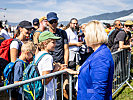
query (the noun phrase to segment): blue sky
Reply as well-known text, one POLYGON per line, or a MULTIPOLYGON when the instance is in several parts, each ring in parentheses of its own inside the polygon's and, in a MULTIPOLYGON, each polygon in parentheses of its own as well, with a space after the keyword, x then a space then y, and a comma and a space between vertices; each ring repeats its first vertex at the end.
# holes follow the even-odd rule
POLYGON ((117 12, 117 11, 133 9, 133 0, 0 0, 0 8, 7 8, 7 10, 4 10, 0 9, 0 20, 2 19, 6 19, 10 22, 15 22, 13 23, 19 22, 23 20, 26 20, 31 21, 35 18, 39 18, 47 15, 47 13, 52 11, 56 12, 59 18, 59 21, 68 21, 73 17, 75 17, 79 19, 94 15, 96 15, 104 13, 117 12), (5 14, 5 18, 4 16, 5 14))

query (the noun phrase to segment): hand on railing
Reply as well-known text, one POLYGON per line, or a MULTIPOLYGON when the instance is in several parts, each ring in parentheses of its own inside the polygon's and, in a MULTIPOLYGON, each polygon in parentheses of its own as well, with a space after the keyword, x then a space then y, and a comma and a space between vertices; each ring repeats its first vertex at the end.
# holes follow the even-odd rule
POLYGON ((65 69, 64 70, 71 74, 73 74, 78 75, 79 73, 79 71, 75 71, 71 69, 67 68, 65 69))

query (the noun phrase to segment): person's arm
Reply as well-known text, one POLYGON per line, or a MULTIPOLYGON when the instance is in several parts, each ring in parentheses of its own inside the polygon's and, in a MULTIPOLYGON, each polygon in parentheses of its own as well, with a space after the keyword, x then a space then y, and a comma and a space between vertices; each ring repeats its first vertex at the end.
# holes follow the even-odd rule
POLYGON ((73 43, 69 42, 69 46, 79 46, 77 47, 82 46, 83 42, 79 42, 73 43))
POLYGON ((124 45, 124 41, 119 41, 119 49, 129 49, 130 47, 130 45, 124 45))
POLYGON ((69 51, 68 44, 64 44, 64 63, 68 65, 69 55, 69 51))
POLYGON ((34 44, 38 44, 38 43, 40 32, 35 32, 33 36, 33 40, 34 44))
POLYGON ((18 53, 18 49, 14 48, 13 48, 11 49, 10 50, 10 56, 11 62, 15 62, 17 58, 18 53))
MULTIPOLYGON (((55 64, 54 67, 54 71, 53 69, 52 73, 58 71, 59 71, 61 66, 59 64, 55 64)), ((46 78, 45 80, 45 85, 46 85, 54 78, 52 77, 48 77, 50 78, 46 78)), ((48 71, 44 71, 43 70, 42 75, 50 74, 51 71, 50 70, 48 71)), ((43 85, 44 83, 44 82, 42 82, 43 85)), ((42 80, 44 81, 44 79, 42 80)))
POLYGON ((69 38, 66 32, 67 31, 62 30, 62 32, 64 40, 64 64, 67 64, 68 66, 69 54, 69 49, 68 40, 69 38))

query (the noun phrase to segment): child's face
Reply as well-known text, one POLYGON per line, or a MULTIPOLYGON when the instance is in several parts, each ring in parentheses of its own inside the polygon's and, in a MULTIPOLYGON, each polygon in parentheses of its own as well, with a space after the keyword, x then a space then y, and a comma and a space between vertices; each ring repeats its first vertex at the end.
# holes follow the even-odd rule
POLYGON ((50 41, 47 45, 46 49, 49 51, 54 51, 56 44, 56 39, 55 41, 54 39, 50 41))
POLYGON ((26 56, 26 60, 29 60, 33 58, 34 54, 32 51, 27 51, 26 56))

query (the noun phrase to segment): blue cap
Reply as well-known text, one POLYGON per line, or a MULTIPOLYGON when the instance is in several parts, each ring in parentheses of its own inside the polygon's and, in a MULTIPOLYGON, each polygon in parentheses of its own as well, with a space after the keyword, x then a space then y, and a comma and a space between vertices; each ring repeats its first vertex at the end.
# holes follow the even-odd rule
POLYGON ((55 12, 51 12, 47 14, 47 20, 50 21, 54 19, 58 20, 57 14, 55 12))

